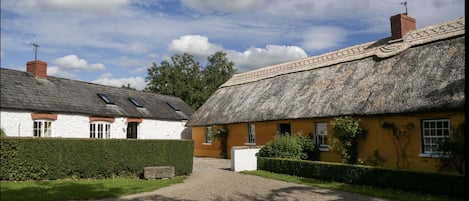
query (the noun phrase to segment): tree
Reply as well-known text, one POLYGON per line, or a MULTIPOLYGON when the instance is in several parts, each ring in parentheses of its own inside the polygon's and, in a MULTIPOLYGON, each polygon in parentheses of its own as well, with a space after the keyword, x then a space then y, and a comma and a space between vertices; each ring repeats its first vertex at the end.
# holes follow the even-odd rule
POLYGON ((232 77, 234 73, 234 63, 229 61, 226 57, 226 53, 220 52, 216 52, 216 53, 208 57, 207 67, 203 68, 196 59, 195 61, 192 55, 185 53, 182 56, 177 54, 171 57, 171 63, 167 61, 163 61, 158 65, 154 63, 152 67, 148 69, 148 76, 146 77, 147 85, 144 91, 148 91, 171 96, 179 97, 195 109, 201 106, 218 88, 222 84, 232 77))

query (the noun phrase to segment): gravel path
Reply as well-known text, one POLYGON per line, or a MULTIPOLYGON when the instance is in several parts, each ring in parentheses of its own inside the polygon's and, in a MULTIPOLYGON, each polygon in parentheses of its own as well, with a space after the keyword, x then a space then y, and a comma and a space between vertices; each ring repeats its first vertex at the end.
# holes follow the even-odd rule
POLYGON ((299 201, 309 200, 316 201, 386 201, 386 200, 367 196, 340 191, 324 189, 269 179, 256 176, 241 174, 230 170, 231 162, 229 159, 225 159, 203 158, 195 157, 193 172, 183 183, 177 184, 150 192, 141 193, 112 199, 105 199, 100 201, 109 201, 113 200, 126 201, 147 201, 156 200, 179 201, 207 201, 211 200, 224 201, 234 201, 243 200, 262 201, 266 200, 299 201))

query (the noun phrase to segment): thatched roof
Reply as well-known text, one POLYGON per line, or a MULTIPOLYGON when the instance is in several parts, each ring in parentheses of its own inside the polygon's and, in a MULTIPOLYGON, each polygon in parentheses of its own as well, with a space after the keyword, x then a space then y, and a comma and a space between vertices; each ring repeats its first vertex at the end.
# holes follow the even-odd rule
POLYGON ((236 75, 220 87, 189 119, 187 126, 219 125, 246 122, 251 122, 351 115, 371 115, 439 111, 464 111, 465 57, 465 23, 463 18, 409 32, 401 41, 389 41, 388 38, 347 48, 333 52, 300 60, 272 66, 236 75))
POLYGON ((38 112, 63 113, 116 117, 130 117, 147 119, 182 120, 188 119, 194 111, 191 107, 179 98, 121 88, 114 87, 73 80, 49 76, 44 79, 37 78, 33 75, 26 72, 0 68, 0 81, 1 85, 0 106, 1 110, 16 110, 38 112), (97 94, 99 93, 105 94, 110 98, 114 104, 106 104, 97 94), (143 107, 138 107, 129 100, 130 96, 139 102, 143 107), (181 111, 175 111, 168 103, 174 104, 181 111))

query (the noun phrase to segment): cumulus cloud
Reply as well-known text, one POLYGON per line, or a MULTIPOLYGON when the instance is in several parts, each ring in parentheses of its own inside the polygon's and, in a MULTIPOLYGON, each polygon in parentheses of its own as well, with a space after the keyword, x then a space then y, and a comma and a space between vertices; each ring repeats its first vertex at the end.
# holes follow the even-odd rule
POLYGON ((310 51, 319 51, 340 46, 340 44, 346 40, 347 32, 343 29, 339 27, 329 26, 318 26, 310 29, 306 31, 303 35, 303 40, 302 47, 310 51))
POLYGON ((168 48, 171 52, 179 54, 186 53, 193 55, 196 58, 200 60, 206 59, 209 56, 218 51, 222 51, 223 47, 219 45, 215 44, 209 42, 207 36, 195 35, 186 35, 176 39, 172 40, 168 48))
POLYGON ((295 46, 286 46, 272 45, 268 45, 264 48, 250 48, 244 51, 245 52, 228 51, 227 56, 231 61, 233 61, 238 72, 243 72, 251 70, 258 68, 295 60, 307 57, 307 55, 303 49, 299 47, 295 46))
POLYGON ((210 13, 214 11, 218 11, 230 13, 235 12, 245 12, 257 10, 266 6, 267 4, 265 0, 232 0, 228 1, 212 0, 182 0, 181 3, 185 6, 192 9, 199 11, 199 12, 210 13))
POLYGON ((95 83, 110 86, 118 87, 130 85, 130 87, 134 88, 138 90, 142 90, 145 88, 146 84, 145 79, 141 77, 136 76, 138 77, 117 78, 113 78, 113 77, 112 73, 106 73, 102 75, 97 79, 91 82, 95 83))
POLYGON ((47 74, 51 76, 54 76, 59 77, 72 79, 76 78, 76 75, 73 73, 62 69, 57 66, 51 66, 47 67, 47 74))
POLYGON ((86 60, 78 58, 78 56, 71 54, 73 55, 69 55, 55 59, 51 62, 57 65, 61 68, 67 69, 84 70, 91 71, 100 70, 104 70, 105 66, 101 63, 89 64, 86 60))

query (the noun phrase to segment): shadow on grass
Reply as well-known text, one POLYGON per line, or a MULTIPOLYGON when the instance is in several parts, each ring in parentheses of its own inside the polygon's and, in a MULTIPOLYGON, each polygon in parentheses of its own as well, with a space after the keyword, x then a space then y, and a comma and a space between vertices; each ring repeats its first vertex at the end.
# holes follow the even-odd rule
POLYGON ((1 193, 0 197, 2 201, 4 200, 13 201, 45 201, 68 200, 99 199, 102 198, 117 197, 123 194, 124 190, 119 188, 106 188, 101 184, 81 184, 73 182, 63 182, 58 184, 50 182, 45 181, 42 181, 35 183, 36 185, 17 188, 14 189, 4 185, 1 186, 1 193))

